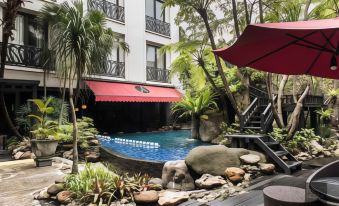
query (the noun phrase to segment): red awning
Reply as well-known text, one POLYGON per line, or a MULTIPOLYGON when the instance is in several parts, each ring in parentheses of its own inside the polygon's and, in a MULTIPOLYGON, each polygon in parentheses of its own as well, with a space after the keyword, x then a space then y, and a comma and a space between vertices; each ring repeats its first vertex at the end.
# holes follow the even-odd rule
POLYGON ((95 96, 95 101, 98 102, 177 102, 182 98, 182 94, 174 88, 161 87, 155 86, 149 86, 133 84, 123 83, 108 82, 90 81, 85 81, 87 85, 93 92, 95 96))
POLYGON ((228 48, 220 49, 213 52, 226 61, 239 67, 249 67, 269 72, 291 75, 307 74, 321 77, 339 79, 339 70, 331 66, 338 66, 339 58, 339 18, 333 19, 306 21, 278 23, 273 23, 250 25, 247 27, 242 35, 235 44, 228 48))

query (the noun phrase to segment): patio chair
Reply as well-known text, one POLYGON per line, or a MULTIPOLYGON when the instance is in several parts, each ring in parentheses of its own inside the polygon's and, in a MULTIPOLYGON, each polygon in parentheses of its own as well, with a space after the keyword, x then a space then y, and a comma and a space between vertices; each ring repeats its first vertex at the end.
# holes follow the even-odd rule
POLYGON ((320 201, 326 205, 330 205, 330 206, 334 205, 339 206, 339 160, 328 164, 319 169, 308 178, 306 182, 306 200, 308 200, 312 199, 316 196, 320 201))

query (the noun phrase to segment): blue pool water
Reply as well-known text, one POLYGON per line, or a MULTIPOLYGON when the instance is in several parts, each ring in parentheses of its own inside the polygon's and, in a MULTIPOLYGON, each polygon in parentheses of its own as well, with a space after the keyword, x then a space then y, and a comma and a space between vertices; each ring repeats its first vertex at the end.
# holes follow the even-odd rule
POLYGON ((162 161, 177 160, 184 159, 191 149, 195 147, 208 144, 192 139, 190 139, 190 131, 184 130, 178 131, 158 132, 142 133, 138 133, 117 135, 113 135, 108 138, 102 137, 98 137, 103 147, 108 148, 114 151, 129 157, 145 160, 162 161))

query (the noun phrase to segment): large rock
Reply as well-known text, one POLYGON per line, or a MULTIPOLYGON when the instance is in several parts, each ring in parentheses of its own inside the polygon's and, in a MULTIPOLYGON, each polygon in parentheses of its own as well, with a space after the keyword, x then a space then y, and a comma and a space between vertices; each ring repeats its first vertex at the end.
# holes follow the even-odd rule
POLYGON ((240 160, 245 163, 248 164, 256 164, 260 161, 260 157, 257 155, 251 154, 247 154, 249 155, 244 155, 240 157, 240 160))
POLYGON ((207 114, 208 119, 201 119, 200 124, 199 130, 200 138, 203 142, 210 142, 214 139, 218 137, 221 133, 220 125, 223 121, 224 120, 223 115, 222 113, 210 113, 212 114, 207 114))
POLYGON ((187 192, 178 192, 166 191, 162 193, 159 196, 158 204, 161 206, 175 206, 188 200, 189 196, 189 193, 187 192))
POLYGON ((158 191, 163 189, 162 183, 162 179, 158 178, 153 178, 151 179, 150 179, 148 183, 148 187, 152 190, 156 190, 158 191))
POLYGON ((88 144, 91 146, 98 146, 100 144, 99 141, 100 140, 94 139, 90 140, 89 139, 88 144))
POLYGON ((219 176, 213 176, 209 174, 204 174, 203 176, 195 181, 197 187, 201 189, 210 189, 221 186, 227 183, 223 177, 219 176))
POLYGON ((49 188, 48 186, 47 193, 51 195, 56 195, 60 192, 64 190, 64 185, 62 184, 55 184, 51 185, 49 188))
POLYGON ((195 188, 194 181, 189 172, 184 160, 179 160, 175 161, 170 161, 166 162, 163 168, 162 173, 162 186, 165 188, 169 189, 186 190, 192 190, 195 188))
POLYGON ((231 167, 239 167, 241 164, 239 157, 246 154, 250 154, 248 150, 240 148, 228 148, 222 145, 214 145, 212 146, 203 146, 197 147, 191 150, 187 156, 185 160, 187 166, 197 173, 201 175, 205 174, 209 174, 213 175, 220 176, 224 175, 226 168, 231 167))
POLYGON ((243 169, 235 167, 230 167, 225 170, 225 174, 228 178, 230 180, 235 183, 240 182, 244 179, 245 171, 243 169))
POLYGON ((65 151, 63 154, 63 158, 71 160, 73 159, 73 149, 72 149, 68 151, 65 151))
POLYGON ((15 153, 14 158, 15 160, 19 160, 24 153, 25 152, 17 151, 19 152, 15 153))
POLYGON ((322 146, 315 140, 311 140, 310 143, 311 151, 312 149, 312 154, 316 155, 317 154, 321 152, 323 152, 324 149, 323 146, 322 146))
POLYGON ((259 163, 259 168, 262 173, 267 174, 273 174, 275 171, 275 166, 276 165, 272 164, 259 163))
POLYGON ((267 159, 266 155, 260 152, 249 150, 248 149, 250 155, 251 154, 256 155, 260 157, 260 159, 259 163, 267 163, 267 159))
POLYGON ((71 202, 71 193, 68 191, 62 191, 58 193, 56 197, 57 197, 58 202, 59 202, 63 204, 67 204, 71 202))
POLYGON ((139 192, 135 192, 133 195, 135 203, 142 204, 146 204, 158 202, 159 198, 158 192, 154 191, 143 191, 139 192))
POLYGON ((334 156, 339 157, 339 149, 336 149, 334 152, 334 156))
POLYGON ((305 152, 301 152, 295 157, 300 161, 304 161, 312 159, 312 156, 309 154, 305 152))
POLYGON ((47 192, 47 190, 41 190, 41 191, 37 193, 34 197, 34 199, 41 200, 49 199, 50 197, 50 196, 47 192))
POLYGON ((85 158, 86 162, 90 162, 94 163, 99 161, 100 159, 100 155, 96 153, 93 152, 85 156, 85 158))
POLYGON ((26 151, 25 153, 21 155, 20 159, 31 159, 32 157, 32 152, 30 151, 26 151))

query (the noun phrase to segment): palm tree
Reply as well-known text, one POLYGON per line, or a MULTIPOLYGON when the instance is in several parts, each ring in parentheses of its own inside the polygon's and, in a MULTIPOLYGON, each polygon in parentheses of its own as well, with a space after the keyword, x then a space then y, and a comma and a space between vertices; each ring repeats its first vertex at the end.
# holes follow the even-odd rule
POLYGON ((83 4, 81 1, 77 0, 73 2, 65 2, 59 5, 51 4, 46 4, 42 9, 42 13, 41 18, 50 24, 52 36, 51 41, 52 49, 55 54, 55 66, 57 73, 61 74, 61 77, 68 82, 69 96, 69 101, 73 125, 73 162, 72 173, 78 173, 78 153, 77 148, 78 130, 74 103, 79 94, 80 82, 84 76, 96 73, 111 51, 115 41, 115 36, 113 32, 105 27, 105 15, 99 11, 89 11, 85 14, 83 4), (75 82, 75 89, 76 93, 73 92, 75 82))
POLYGON ((201 116, 208 110, 217 109, 218 107, 215 101, 214 100, 214 95, 210 90, 206 89, 196 93, 196 97, 192 97, 192 96, 188 91, 185 96, 180 102, 176 103, 172 106, 172 111, 176 113, 180 113, 180 117, 186 116, 190 116, 191 118, 191 132, 192 130, 191 136, 192 138, 197 139, 199 138, 199 134, 200 120, 201 116))

